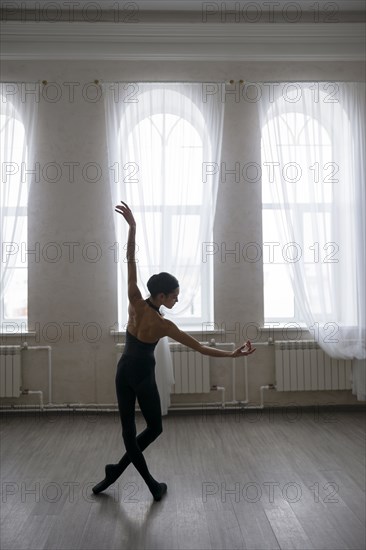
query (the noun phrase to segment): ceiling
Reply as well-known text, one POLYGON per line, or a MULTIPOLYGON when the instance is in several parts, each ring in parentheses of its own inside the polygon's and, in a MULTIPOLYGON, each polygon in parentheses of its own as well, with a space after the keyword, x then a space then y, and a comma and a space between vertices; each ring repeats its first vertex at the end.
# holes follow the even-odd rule
MULTIPOLYGON (((315 4, 314 0, 297 0, 293 2, 286 0, 277 0, 273 1, 263 0, 258 1, 248 0, 238 0, 214 1, 206 2, 201 0, 100 0, 97 2, 89 2, 89 0, 76 0, 74 3, 75 10, 88 6, 96 5, 103 9, 115 9, 117 4, 122 8, 127 8, 128 4, 136 6, 139 11, 195 11, 201 12, 203 9, 220 10, 222 4, 227 9, 254 10, 253 5, 257 5, 258 9, 269 10, 272 3, 272 8, 276 11, 280 11, 285 7, 291 12, 291 3, 296 10, 306 11, 314 10, 314 5, 318 3, 320 9, 340 11, 366 11, 366 0, 337 0, 333 2, 326 0, 317 0, 315 4)), ((69 9, 73 5, 73 1, 55 0, 27 0, 20 3, 22 9, 36 9, 43 6, 51 7, 57 4, 62 8, 69 9)), ((0 4, 11 6, 11 3, 0 0, 0 4)), ((18 3, 12 4, 15 8, 18 3)))

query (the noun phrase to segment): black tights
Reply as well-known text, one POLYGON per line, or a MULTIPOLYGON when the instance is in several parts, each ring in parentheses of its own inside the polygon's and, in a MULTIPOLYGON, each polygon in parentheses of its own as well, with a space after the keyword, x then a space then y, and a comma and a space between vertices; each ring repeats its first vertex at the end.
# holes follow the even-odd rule
POLYGON ((153 494, 159 490, 159 483, 150 475, 143 453, 146 447, 156 439, 162 432, 162 423, 160 399, 154 373, 155 363, 154 356, 145 356, 140 358, 127 356, 122 356, 117 368, 116 381, 117 398, 122 426, 122 434, 126 451, 115 469, 116 474, 121 475, 131 461, 147 484, 153 494), (135 409, 136 397, 142 413, 148 426, 136 438, 135 409))

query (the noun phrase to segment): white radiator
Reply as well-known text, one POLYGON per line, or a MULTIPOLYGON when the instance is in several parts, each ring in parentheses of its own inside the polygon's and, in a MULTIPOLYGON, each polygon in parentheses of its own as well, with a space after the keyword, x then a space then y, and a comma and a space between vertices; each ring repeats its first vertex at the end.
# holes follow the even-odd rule
POLYGON ((346 390, 352 388, 351 378, 352 360, 334 359, 327 355, 314 340, 304 340, 302 341, 275 341, 275 360, 276 390, 282 391, 335 390, 346 390))
MULTIPOLYGON (((175 383, 172 389, 172 394, 201 393, 209 393, 211 388, 210 381, 210 364, 209 357, 201 354, 187 347, 177 343, 169 343, 172 356, 173 368, 175 383)), ((117 354, 118 361, 124 349, 124 344, 116 344, 117 354)), ((218 348, 226 345, 224 344, 218 344, 218 348)))
POLYGON ((21 393, 21 346, 0 346, 0 397, 19 397, 21 393))
POLYGON ((203 393, 209 393, 211 388, 210 381, 210 364, 209 357, 201 354, 180 344, 170 343, 170 349, 172 356, 175 384, 172 389, 172 394, 203 393))

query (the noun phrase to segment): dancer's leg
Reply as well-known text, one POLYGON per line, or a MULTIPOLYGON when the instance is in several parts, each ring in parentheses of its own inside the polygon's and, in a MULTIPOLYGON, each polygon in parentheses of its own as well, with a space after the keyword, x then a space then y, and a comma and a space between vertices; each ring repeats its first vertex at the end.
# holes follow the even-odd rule
MULTIPOLYGON (((161 404, 157 386, 155 381, 152 381, 147 393, 143 391, 137 394, 137 399, 142 413, 148 426, 136 437, 138 446, 142 452, 162 433, 161 404)), ((116 472, 118 467, 119 474, 120 476, 131 462, 128 453, 125 453, 116 466, 116 472)), ((145 386, 141 389, 144 390, 145 386)))
MULTIPOLYGON (((143 443, 147 442, 146 446, 158 437, 163 431, 162 423, 161 404, 158 390, 155 379, 154 373, 152 373, 151 379, 149 384, 142 387, 137 393, 137 399, 142 413, 147 423, 147 429, 141 434, 143 443)), ((154 500, 160 500, 167 491, 167 485, 164 483, 159 483, 159 491, 154 496, 154 500)))
MULTIPOLYGON (((129 422, 133 424, 135 430, 136 430, 135 423, 135 409, 136 395, 133 389, 126 383, 120 380, 116 385, 119 410, 122 423, 122 416, 125 415, 129 422)), ((95 485, 91 490, 96 494, 98 494, 106 489, 119 478, 122 472, 118 464, 107 464, 105 468, 105 479, 95 485)))
MULTIPOLYGON (((140 439, 136 438, 136 428, 133 410, 133 423, 123 406, 121 414, 123 437, 125 444, 128 457, 134 465, 147 484, 155 499, 159 500, 166 491, 166 485, 162 483, 158 483, 151 475, 149 471, 139 443, 142 441, 145 447, 160 435, 162 431, 162 425, 160 399, 153 372, 143 379, 135 389, 138 402, 142 413, 147 423, 147 427, 141 435, 140 439)), ((122 458, 123 466, 128 462, 122 458)))
POLYGON ((162 431, 161 410, 159 394, 153 374, 144 379, 136 388, 136 393, 132 388, 125 384, 118 386, 118 399, 122 428, 122 433, 125 445, 127 451, 118 464, 110 464, 106 466, 106 475, 105 479, 93 487, 93 493, 97 494, 110 486, 121 474, 128 465, 132 462, 147 484, 155 499, 159 501, 167 489, 165 484, 159 483, 151 476, 144 458, 142 452, 150 443, 158 437, 162 431), (135 412, 135 405, 136 395, 142 412, 147 423, 147 428, 136 438, 135 412))
MULTIPOLYGON (((100 492, 105 490, 119 478, 131 462, 131 460, 127 452, 122 456, 122 457, 118 463, 114 464, 107 464, 105 470, 106 474, 106 478, 101 482, 96 485, 93 489, 94 493, 97 494, 100 492)), ((161 432, 155 431, 150 426, 146 426, 148 427, 140 433, 136 438, 138 446, 142 452, 156 439, 161 432)))

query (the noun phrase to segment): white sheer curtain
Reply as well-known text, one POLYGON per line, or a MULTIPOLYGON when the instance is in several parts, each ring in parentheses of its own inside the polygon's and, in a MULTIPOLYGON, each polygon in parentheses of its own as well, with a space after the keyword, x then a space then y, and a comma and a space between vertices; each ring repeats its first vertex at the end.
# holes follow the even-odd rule
POLYGON ((318 83, 285 83, 263 83, 261 99, 258 103, 262 136, 262 173, 269 184, 281 242, 293 253, 286 262, 301 318, 324 350, 331 356, 346 359, 356 359, 353 374, 354 393, 365 400, 365 389, 360 386, 365 378, 360 369, 364 368, 366 323, 365 264, 365 84, 356 82, 318 83))
MULTIPOLYGON (((207 94, 203 83, 117 83, 104 83, 111 194, 113 206, 123 199, 131 205, 137 221, 137 253, 139 285, 148 294, 146 283, 151 274, 166 271, 171 273, 180 281, 181 291, 179 302, 174 309, 174 315, 179 321, 184 318, 199 324, 202 318, 211 318, 209 289, 211 285, 209 263, 202 262, 202 245, 206 242, 212 242, 212 232, 218 186, 224 110, 219 94, 207 94)), ((168 386, 173 382, 170 356, 167 342, 164 338, 156 349, 157 363, 157 382, 163 379, 168 386), (159 371, 160 367, 164 369, 163 377, 159 371)), ((126 288, 126 266, 122 260, 125 251, 121 248, 120 263, 120 287, 126 288)), ((125 293, 121 297, 120 322, 126 323, 127 305, 125 293)), ((117 243, 126 232, 121 220, 115 218, 117 243)), ((159 388, 162 399, 169 393, 159 388)))
POLYGON ((170 393, 171 395, 171 389, 175 382, 174 377, 172 359, 169 347, 168 338, 166 337, 160 339, 155 349, 156 370, 155 371, 156 382, 158 387, 161 403, 162 414, 166 415, 171 402, 170 393))
POLYGON ((1 317, 5 330, 7 325, 7 314, 3 309, 7 294, 11 291, 20 294, 27 293, 26 284, 22 284, 20 280, 14 286, 13 281, 16 272, 14 267, 19 266, 20 250, 21 243, 27 240, 26 234, 27 204, 30 185, 35 173, 35 166, 34 151, 36 124, 40 92, 39 83, 33 82, 19 83, 1 82, 0 87, 0 122, 0 131, 2 168, 0 200, 0 221, 1 235, 0 239, 1 251, 1 266, 0 297, 1 317))

